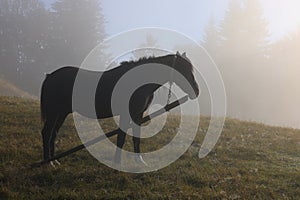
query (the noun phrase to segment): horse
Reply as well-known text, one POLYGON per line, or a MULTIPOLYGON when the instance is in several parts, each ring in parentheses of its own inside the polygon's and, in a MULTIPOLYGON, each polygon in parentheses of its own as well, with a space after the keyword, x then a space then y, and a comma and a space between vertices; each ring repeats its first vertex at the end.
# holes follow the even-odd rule
POLYGON ((114 163, 120 163, 121 159, 121 150, 124 144, 127 131, 130 127, 133 120, 136 125, 132 127, 133 137, 134 151, 142 163, 146 164, 140 154, 140 146, 141 120, 145 111, 147 110, 152 101, 154 96, 154 92, 164 84, 169 82, 170 84, 174 83, 180 87, 188 96, 191 100, 197 98, 199 94, 199 88, 193 73, 193 66, 190 60, 187 58, 186 53, 181 54, 177 52, 176 54, 169 54, 162 56, 143 57, 137 60, 127 61, 121 62, 118 67, 105 71, 92 71, 72 66, 66 66, 58 69, 47 75, 42 84, 40 101, 41 119, 43 123, 43 127, 41 132, 43 145, 43 159, 46 161, 54 156, 55 139, 60 128, 69 114, 75 112, 87 117, 101 119, 112 117, 119 115, 120 119, 117 137, 117 146, 114 158, 114 163), (128 107, 131 118, 121 112, 117 113, 112 111, 111 102, 114 88, 123 75, 125 75, 128 71, 144 64, 152 64, 150 63, 166 65, 169 70, 163 70, 156 73, 160 78, 162 84, 152 83, 143 85, 136 90, 130 98, 129 107, 122 102, 122 98, 117 99, 117 104, 123 107, 128 107), (101 76, 96 87, 94 97, 94 112, 96 112, 96 116, 89 116, 86 111, 79 108, 73 108, 72 101, 73 90, 76 77, 80 73, 84 74, 83 78, 87 81, 101 76), (188 85, 183 81, 179 81, 178 73, 185 78, 188 85), (176 70, 177 74, 172 70, 176 70))

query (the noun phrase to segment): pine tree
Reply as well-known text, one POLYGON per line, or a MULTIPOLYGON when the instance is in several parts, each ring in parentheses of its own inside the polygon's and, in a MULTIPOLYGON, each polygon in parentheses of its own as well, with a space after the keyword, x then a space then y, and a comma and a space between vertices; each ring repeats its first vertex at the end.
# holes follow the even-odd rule
POLYGON ((231 55, 236 55, 237 52, 239 52, 239 42, 244 39, 239 38, 242 37, 237 33, 239 33, 242 26, 241 17, 243 17, 242 9, 240 3, 237 1, 231 1, 228 9, 226 12, 224 19, 221 23, 220 28, 220 36, 221 40, 220 45, 222 52, 222 59, 226 59, 225 58, 229 59, 231 55))
POLYGON ((159 54, 164 54, 165 52, 161 50, 159 50, 159 47, 157 43, 157 40, 153 35, 149 34, 146 37, 146 41, 143 43, 139 45, 139 49, 135 50, 137 51, 132 52, 133 56, 133 59, 137 59, 145 57, 156 56, 161 55, 159 54))
MULTIPOLYGON (((280 75, 285 78, 282 84, 285 91, 289 93, 297 94, 298 100, 300 99, 299 85, 300 67, 299 57, 300 47, 300 25, 295 31, 290 33, 290 34, 274 44, 273 43, 271 56, 272 62, 272 66, 279 70, 280 75)), ((291 96, 291 94, 288 95, 291 96)))
POLYGON ((248 58, 252 56, 261 57, 266 57, 267 55, 268 44, 267 40, 269 36, 267 26, 267 22, 263 17, 263 13, 258 0, 245 0, 241 2, 237 1, 231 1, 229 8, 221 25, 220 37, 222 38, 221 42, 221 46, 223 50, 223 58, 228 60, 240 58, 248 58))
POLYGON ((205 31, 202 44, 205 49, 215 61, 218 57, 218 52, 220 40, 219 35, 218 29, 216 25, 215 21, 213 17, 211 17, 205 31))
POLYGON ((38 70, 37 67, 40 67, 41 62, 38 62, 43 51, 44 36, 46 32, 47 20, 47 13, 42 3, 38 0, 29 0, 25 1, 21 0, 0 0, 0 34, 1 52, 0 50, 1 72, 5 79, 30 92, 37 91, 38 84, 32 80, 38 70))
POLYGON ((257 0, 247 0, 245 1, 244 22, 244 28, 245 36, 249 39, 247 40, 246 40, 244 44, 248 47, 248 50, 255 52, 256 52, 256 56, 258 56, 262 58, 266 58, 269 54, 269 44, 268 39, 269 35, 268 24, 266 20, 264 19, 263 15, 263 11, 261 7, 260 2, 257 0))
POLYGON ((0 3, 0 52, 1 72, 2 76, 15 84, 25 90, 38 95, 41 81, 44 79, 44 73, 51 71, 65 65, 80 65, 83 60, 86 56, 96 45, 102 41, 105 36, 104 27, 104 18, 101 13, 101 9, 98 0, 60 0, 55 2, 50 10, 46 10, 43 4, 40 0, 1 0, 0 3))
POLYGON ((267 76, 265 67, 267 66, 269 52, 267 23, 263 16, 262 10, 258 0, 245 0, 243 1, 232 1, 230 4, 220 28, 220 35, 221 39, 220 48, 220 58, 218 61, 218 66, 220 67, 226 87, 228 100, 228 110, 230 115, 250 119, 258 118, 260 114, 263 115, 264 106, 267 100, 266 91, 265 91, 267 87, 265 77, 267 76), (258 99, 254 97, 259 96, 258 99))
POLYGON ((52 56, 56 61, 56 66, 67 65, 80 65, 83 60, 92 49, 103 40, 105 36, 104 25, 104 18, 101 12, 101 8, 98 0, 94 0, 60 0, 52 5, 53 12, 52 14, 51 37, 51 46, 55 51, 51 50, 52 56))

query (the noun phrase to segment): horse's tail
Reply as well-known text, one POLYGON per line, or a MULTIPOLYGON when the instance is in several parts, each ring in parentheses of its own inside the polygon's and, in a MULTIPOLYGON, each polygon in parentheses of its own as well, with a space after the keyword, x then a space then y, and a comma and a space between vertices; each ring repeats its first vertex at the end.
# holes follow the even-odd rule
POLYGON ((45 93, 46 81, 48 77, 48 74, 46 74, 46 77, 44 81, 43 82, 41 89, 40 104, 41 119, 41 123, 42 122, 44 123, 46 120, 46 111, 45 107, 46 109, 45 100, 46 100, 45 97, 45 93))

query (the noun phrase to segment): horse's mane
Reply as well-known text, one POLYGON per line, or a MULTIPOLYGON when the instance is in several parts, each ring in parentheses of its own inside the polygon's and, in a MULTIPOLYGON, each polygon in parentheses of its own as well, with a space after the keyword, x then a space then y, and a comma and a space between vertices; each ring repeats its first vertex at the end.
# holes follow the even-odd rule
POLYGON ((159 57, 153 56, 146 56, 142 57, 136 60, 124 61, 123 61, 119 64, 124 65, 134 65, 134 66, 143 64, 148 63, 156 59, 156 58, 160 58, 159 57))
MULTIPOLYGON (((123 61, 119 64, 122 66, 136 66, 148 63, 154 61, 156 60, 154 59, 161 58, 170 56, 174 56, 171 54, 167 54, 169 55, 159 56, 145 56, 135 60, 123 61)), ((192 73, 193 71, 193 66, 192 64, 190 65, 186 65, 187 69, 191 71, 192 73)), ((189 58, 184 57, 181 55, 177 55, 186 60, 190 63, 192 62, 188 59, 189 58)))

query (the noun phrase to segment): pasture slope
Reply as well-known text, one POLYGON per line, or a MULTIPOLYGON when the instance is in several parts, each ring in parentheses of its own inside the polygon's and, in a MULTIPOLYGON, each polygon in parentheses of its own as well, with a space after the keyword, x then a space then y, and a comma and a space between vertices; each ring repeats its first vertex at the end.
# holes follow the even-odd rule
POLYGON ((6 80, 0 78, 0 96, 7 96, 20 97, 24 98, 37 99, 37 97, 26 92, 22 90, 15 85, 6 80))
MULTIPOLYGON (((201 127, 193 144, 185 154, 177 161, 165 168, 154 172, 143 174, 132 174, 116 171, 100 163, 85 150, 78 152, 60 160, 62 165, 55 168, 47 166, 31 169, 28 165, 40 159, 42 154, 40 130, 39 101, 12 97, 0 97, 0 199, 300 199, 300 130, 296 130, 287 128, 273 127, 251 122, 243 122, 233 119, 227 119, 224 128, 222 135, 213 152, 203 159, 196 157, 210 118, 202 117, 200 123, 201 127)), ((81 143, 74 129, 72 118, 69 117, 61 130, 56 143, 58 153, 81 143)), ((168 127, 153 139, 142 140, 142 151, 149 151, 161 147, 173 137, 176 117, 168 122, 168 127), (159 145, 154 141, 160 141, 159 145)), ((101 123, 107 131, 114 126, 109 119, 101 123)), ((126 149, 132 149, 132 143, 128 136, 125 146, 126 149)))

